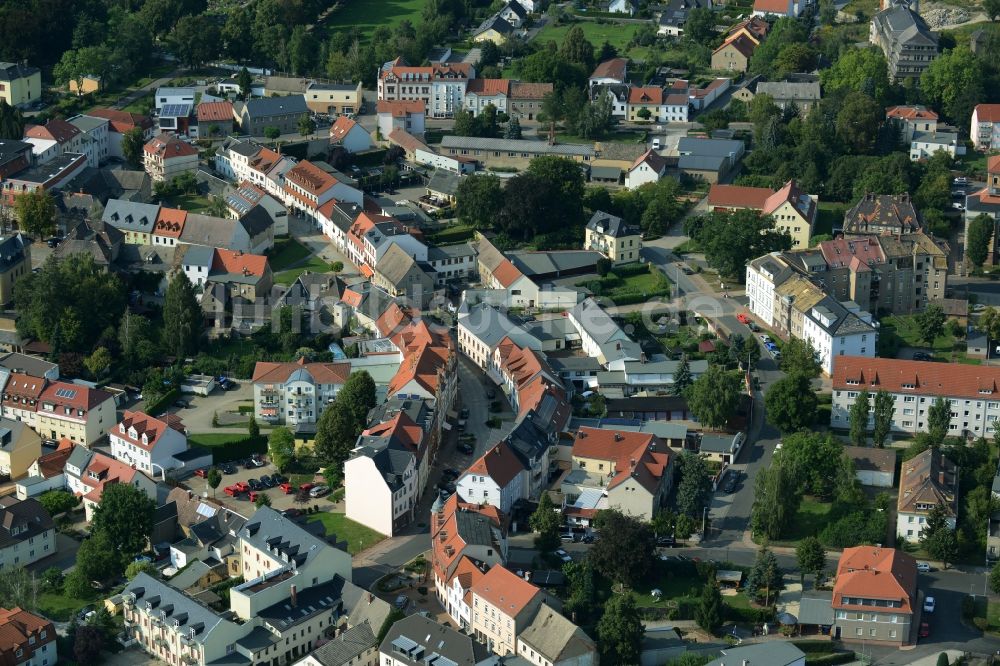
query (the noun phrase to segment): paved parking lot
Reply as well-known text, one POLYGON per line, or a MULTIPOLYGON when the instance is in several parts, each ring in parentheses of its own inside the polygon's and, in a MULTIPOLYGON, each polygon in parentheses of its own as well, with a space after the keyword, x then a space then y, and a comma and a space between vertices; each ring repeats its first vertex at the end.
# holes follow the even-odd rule
MULTIPOLYGON (((240 481, 246 482, 251 478, 259 479, 262 475, 274 475, 277 471, 273 465, 268 464, 263 467, 247 469, 241 466, 236 468, 236 474, 223 474, 222 482, 215 492, 215 499, 241 514, 252 513, 255 509, 248 499, 246 494, 242 494, 242 499, 236 499, 225 494, 224 488, 240 481)), ((329 495, 321 498, 311 498, 306 505, 297 504, 295 500, 297 494, 286 495, 280 488, 276 487, 256 492, 268 495, 272 501, 271 507, 279 511, 291 508, 300 508, 317 504, 323 507, 333 505, 328 499, 329 495)), ((209 498, 213 492, 206 480, 196 476, 192 476, 186 481, 191 490, 200 494, 207 492, 209 498)))

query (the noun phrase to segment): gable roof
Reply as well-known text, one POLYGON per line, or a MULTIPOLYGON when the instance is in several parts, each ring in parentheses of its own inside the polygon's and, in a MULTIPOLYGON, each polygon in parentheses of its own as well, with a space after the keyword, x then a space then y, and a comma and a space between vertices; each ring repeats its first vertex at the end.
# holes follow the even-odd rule
POLYGON ((303 160, 290 169, 285 175, 285 180, 293 183, 315 195, 321 194, 338 183, 337 179, 311 162, 303 160))
POLYGON ((995 123, 1000 122, 1000 104, 978 104, 974 110, 978 122, 988 122, 995 123))
POLYGON ((226 121, 233 121, 233 106, 231 102, 227 101, 214 101, 212 102, 202 102, 197 107, 197 122, 226 121))
POLYGON ((463 476, 468 474, 480 476, 487 476, 495 482, 501 489, 506 487, 520 473, 526 469, 522 462, 505 441, 501 440, 486 452, 468 468, 463 476))
POLYGON ((414 100, 379 100, 377 103, 377 114, 387 113, 395 117, 404 117, 408 114, 425 114, 426 104, 424 100, 416 99, 414 100))
POLYGON ((612 79, 618 82, 623 82, 626 75, 628 60, 627 58, 612 58, 599 63, 590 76, 591 79, 600 79, 607 78, 612 79))
POLYGON ((331 141, 342 140, 354 129, 361 126, 356 121, 346 116, 339 116, 330 128, 329 133, 331 141))
POLYGON ((888 108, 886 112, 886 117, 889 118, 909 121, 918 120, 938 120, 938 114, 932 110, 922 105, 899 105, 888 108))
POLYGON ((243 111, 250 119, 263 118, 292 114, 299 115, 309 112, 303 94, 274 97, 264 97, 252 98, 245 103, 243 111))
POLYGON ((778 14, 788 16, 791 8, 792 0, 755 0, 753 7, 754 11, 778 14))
POLYGON ((153 230, 154 235, 159 236, 173 238, 180 238, 182 232, 187 218, 187 212, 183 210, 161 207, 158 213, 153 230))
POLYGON ((729 185, 716 183, 711 185, 708 195, 708 206, 714 206, 748 208, 758 210, 762 210, 768 198, 772 195, 772 191, 768 188, 729 185))
POLYGON ((296 380, 301 377, 297 373, 301 372, 307 373, 300 378, 308 378, 317 383, 326 384, 344 384, 351 373, 351 363, 306 363, 304 357, 297 361, 284 363, 276 362, 256 362, 252 379, 253 383, 285 383, 295 376, 296 380))
POLYGON ((713 53, 717 53, 728 47, 732 47, 745 57, 749 58, 752 56, 757 45, 753 40, 742 32, 730 38, 717 48, 713 53))
POLYGON ((929 513, 929 509, 922 507, 942 505, 950 516, 957 517, 958 501, 958 467, 941 452, 935 449, 929 449, 902 464, 897 509, 897 513, 929 513))
POLYGON ((267 269, 268 261, 266 256, 246 253, 241 251, 215 248, 211 269, 212 273, 222 273, 236 275, 256 276, 260 277, 264 275, 267 269))
POLYGON ((518 617, 535 598, 541 594, 541 590, 501 565, 495 565, 472 587, 473 594, 496 607, 500 612, 509 617, 514 618, 518 617))
POLYGON ((648 165, 651 169, 657 173, 662 173, 667 165, 667 160, 651 149, 647 151, 634 162, 629 169, 630 172, 643 164, 648 165))
MULTIPOLYGON (((836 579, 834 583, 832 607, 837 608, 844 607, 843 598, 848 598, 895 600, 901 603, 901 612, 912 613, 916 594, 916 561, 911 555, 896 549, 871 546, 860 546, 845 549, 838 562, 836 579)), ((852 610, 866 609, 870 607, 851 603, 852 610)), ((885 606, 870 608, 884 613, 885 606)))
POLYGON ((194 156, 198 155, 198 149, 193 145, 182 140, 175 135, 166 133, 162 133, 158 136, 153 138, 144 145, 144 151, 148 154, 157 156, 165 160, 173 158, 194 156))
POLYGON ((115 435, 123 440, 144 450, 149 451, 153 450, 167 430, 173 427, 179 433, 179 423, 171 424, 140 411, 130 411, 126 410, 121 421, 113 429, 115 435), (138 436, 132 437, 128 432, 134 428, 138 436), (143 435, 147 437, 143 442, 143 435))
POLYGON ((851 356, 837 356, 834 362, 833 387, 838 390, 861 390, 854 387, 867 387, 871 390, 883 389, 891 393, 902 393, 978 400, 995 399, 988 396, 1000 394, 1000 367, 978 366, 881 358, 871 358, 851 356))
POLYGON ((511 81, 508 79, 471 79, 466 86, 466 94, 489 96, 494 96, 499 95, 510 96, 511 81))
POLYGON ((55 141, 61 145, 69 142, 81 133, 80 129, 71 123, 57 118, 52 118, 44 125, 31 125, 26 127, 24 133, 24 138, 33 138, 50 140, 55 141))
POLYGON ((656 489, 663 480, 664 474, 670 463, 670 454, 660 439, 652 434, 630 431, 580 427, 577 432, 572 451, 573 457, 588 458, 609 461, 614 467, 615 476, 608 482, 608 489, 612 489, 630 478, 634 478, 651 493, 655 493, 656 489))
POLYGON ((553 608, 543 601, 531 623, 518 635, 518 640, 526 643, 550 663, 562 663, 596 652, 596 646, 593 640, 579 627, 559 613, 553 608))
POLYGON ((635 87, 630 90, 628 102, 631 105, 662 105, 664 102, 664 91, 661 87, 651 86, 645 87, 635 87))

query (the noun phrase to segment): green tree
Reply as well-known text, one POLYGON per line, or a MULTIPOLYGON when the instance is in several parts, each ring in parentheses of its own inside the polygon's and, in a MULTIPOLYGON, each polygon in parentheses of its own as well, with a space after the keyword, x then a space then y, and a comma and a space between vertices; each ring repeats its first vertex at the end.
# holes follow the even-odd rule
POLYGON ((597 599, 595 573, 591 564, 588 560, 570 562, 564 565, 563 570, 566 577, 568 593, 564 608, 564 612, 569 616, 576 615, 577 621, 585 624, 589 624, 596 610, 597 599))
POLYGON ((560 541, 559 531, 561 523, 561 519, 557 508, 547 492, 542 492, 538 506, 529 519, 531 529, 539 534, 535 538, 535 546, 541 553, 549 553, 558 548, 560 541))
POLYGON ((686 355, 684 355, 675 375, 673 384, 668 387, 668 391, 670 395, 679 396, 683 396, 694 382, 690 368, 690 364, 686 355))
POLYGON ((982 61, 973 54, 965 44, 945 51, 933 60, 920 77, 920 90, 925 102, 944 112, 946 116, 956 123, 965 123, 971 115, 972 109, 983 94, 983 81, 986 80, 982 61))
POLYGON ((770 605, 771 593, 777 591, 781 585, 782 573, 775 555, 769 548, 763 546, 759 549, 754 563, 746 578, 746 585, 748 593, 751 598, 759 598, 760 590, 764 588, 764 606, 770 605))
POLYGON ((283 427, 279 427, 272 430, 268 438, 268 454, 271 461, 276 467, 279 472, 284 471, 287 467, 294 459, 295 447, 294 436, 288 428, 283 427))
POLYGON ((122 136, 121 147, 123 157, 130 166, 134 168, 138 168, 142 166, 142 158, 145 141, 142 128, 134 127, 125 132, 122 136))
POLYGON ((179 359, 183 359, 197 352, 202 331, 203 323, 202 311, 190 280, 183 271, 176 270, 170 278, 164 299, 163 312, 163 341, 168 352, 175 355, 179 359))
POLYGON ((129 484, 117 483, 108 485, 102 493, 100 504, 94 509, 91 529, 92 535, 100 535, 107 538, 112 547, 112 552, 119 554, 126 562, 145 550, 153 525, 153 515, 156 505, 144 492, 129 484))
POLYGON ((888 66, 883 54, 878 48, 871 47, 863 49, 845 49, 831 67, 821 71, 821 82, 825 91, 864 92, 869 95, 879 104, 884 104, 891 90, 891 86, 888 77, 888 66))
POLYGON ((798 567, 802 573, 810 573, 818 576, 823 572, 825 565, 825 551, 819 540, 816 537, 810 536, 801 540, 796 548, 796 555, 798 567))
POLYGON ((64 577, 62 569, 55 566, 47 568, 42 574, 41 579, 41 585, 44 590, 57 593, 61 591, 63 585, 64 577))
POLYGON ((459 182, 456 192, 456 213, 460 221, 477 229, 490 229, 495 223, 498 212, 502 209, 504 200, 504 191, 499 179, 491 174, 472 178, 462 178, 459 182))
POLYGON ((578 25, 574 25, 566 34, 561 45, 559 54, 566 62, 578 65, 588 72, 592 71, 595 65, 594 47, 586 38, 582 28, 578 25))
POLYGON ((258 493, 254 501, 255 506, 258 508, 266 506, 269 507, 272 505, 272 501, 269 495, 262 493, 258 493))
POLYGON ((251 439, 256 440, 260 435, 260 428, 253 414, 251 414, 248 421, 248 434, 251 439))
POLYGON ((146 560, 135 560, 128 564, 125 570, 125 577, 131 581, 140 573, 145 573, 151 576, 156 576, 156 568, 153 563, 146 560))
POLYGON ((937 659, 936 666, 950 666, 950 661, 947 653, 941 652, 937 659))
POLYGON ((892 419, 895 412, 894 400, 891 394, 880 388, 875 394, 873 410, 874 416, 873 441, 875 446, 880 448, 884 446, 885 441, 891 431, 892 425, 892 419))
POLYGON ((990 571, 989 578, 989 587, 994 594, 1000 594, 1000 562, 996 562, 990 571))
POLYGON ((0 139, 8 140, 7 139, 19 140, 23 139, 25 122, 20 110, 7 103, 6 100, 0 100, 0 139))
POLYGON ((187 67, 198 67, 218 56, 220 52, 221 40, 221 33, 218 23, 206 13, 185 16, 179 19, 169 38, 168 42, 175 53, 187 67))
POLYGON ((919 334, 919 339, 932 346, 935 339, 944 333, 944 326, 947 318, 941 306, 932 302, 915 315, 915 321, 919 334))
POLYGON ((82 664, 91 663, 98 663, 101 653, 105 646, 106 640, 105 634, 100 628, 88 625, 84 625, 77 628, 74 635, 73 646, 73 655, 77 662, 82 664))
POLYGON ((320 416, 314 441, 314 449, 316 456, 334 471, 336 478, 341 478, 344 463, 356 443, 358 437, 366 425, 368 412, 376 405, 376 387, 371 377, 366 371, 357 371, 352 373, 332 404, 326 406, 320 416))
POLYGON ((943 397, 937 397, 928 409, 927 432, 932 446, 937 446, 941 444, 948 433, 950 429, 951 417, 951 401, 943 397))
POLYGON ((868 95, 860 92, 852 92, 847 94, 842 104, 836 120, 837 134, 841 141, 855 153, 868 153, 874 145, 877 138, 879 129, 884 119, 884 108, 868 95))
POLYGON ((932 558, 942 561, 945 567, 956 558, 958 551, 958 542, 954 531, 948 524, 949 512, 943 504, 937 504, 929 513, 921 534, 920 543, 932 558))
POLYGON ((240 96, 244 101, 250 98, 253 82, 253 78, 246 67, 242 67, 238 75, 237 80, 240 90, 240 96))
POLYGON ((343 272, 344 268, 344 263, 341 261, 334 261, 331 265, 331 271, 335 273, 339 273, 343 272))
POLYGON ((797 43, 790 43, 783 47, 773 62, 776 77, 783 78, 794 73, 814 71, 817 60, 817 52, 807 44, 797 43))
POLYGON ((55 231, 56 208, 54 199, 45 192, 40 190, 19 194, 14 200, 14 211, 21 228, 30 234, 41 236, 51 235, 55 231))
POLYGON ((503 138, 513 140, 519 140, 523 138, 520 123, 517 117, 513 117, 508 122, 504 130, 503 138))
POLYGON ((263 133, 265 138, 271 141, 275 141, 281 136, 281 132, 279 128, 275 126, 268 126, 264 128, 263 133))
MULTIPOLYGON (((995 222, 988 214, 980 214, 970 222, 966 245, 966 255, 971 264, 977 268, 981 268, 987 259, 994 233, 995 222)), ((996 0, 999 4, 1000 0, 996 0)))
POLYGON ((703 249, 709 265, 718 270, 722 277, 739 279, 745 272, 746 263, 752 259, 774 251, 784 251, 791 248, 791 237, 785 232, 777 231, 772 217, 750 209, 743 209, 733 212, 714 212, 704 216, 695 239, 703 249))
POLYGON ((649 525, 638 520, 615 509, 608 509, 599 512, 596 519, 596 526, 602 537, 592 545, 588 557, 597 572, 617 583, 633 586, 644 578, 654 564, 655 540, 649 525), (629 548, 622 548, 622 544, 628 544, 629 548))
POLYGON ((43 507, 52 517, 69 511, 76 507, 79 503, 79 498, 72 493, 64 490, 52 490, 42 493, 37 499, 43 507))
POLYGON ((984 0, 983 8, 990 20, 995 22, 1000 16, 1000 0, 984 0))
POLYGON ((795 480, 799 492, 825 498, 837 496, 848 486, 854 485, 854 471, 851 465, 845 465, 846 458, 840 443, 831 436, 808 431, 795 433, 787 436, 783 439, 783 447, 777 455, 783 467, 787 469, 795 480))
POLYGON ((784 433, 810 428, 817 419, 818 399, 810 384, 810 380, 805 375, 793 374, 784 377, 773 384, 765 395, 765 404, 768 421, 784 433))
POLYGON ((779 539, 795 514, 801 501, 801 495, 798 488, 798 482, 786 465, 782 464, 780 459, 775 459, 770 467, 759 471, 755 486, 754 502, 751 511, 751 528, 755 536, 771 539, 779 539))
POLYGON ((223 478, 219 469, 212 467, 207 473, 206 480, 207 484, 213 491, 213 498, 218 487, 221 483, 223 478))
POLYGON ((858 394, 849 412, 850 434, 851 443, 857 446, 867 446, 867 434, 870 411, 870 395, 867 389, 862 389, 858 394))
POLYGON ((679 459, 680 480, 678 484, 676 502, 678 511, 689 516, 700 516, 703 509, 707 504, 712 492, 712 483, 710 473, 702 457, 689 453, 684 453, 679 459))
POLYGON ((615 594, 605 603, 604 612, 596 627, 602 662, 610 664, 638 664, 641 644, 645 634, 645 629, 632 594, 615 594))
POLYGON ((707 7, 694 7, 688 13, 688 17, 684 24, 684 37, 692 41, 708 46, 712 46, 717 36, 715 31, 716 15, 713 10, 707 7))
POLYGON ((98 378, 102 377, 110 367, 113 361, 111 354, 106 347, 98 347, 93 353, 84 360, 84 365, 93 377, 98 378))
POLYGON ((689 407, 699 422, 708 428, 715 429, 722 428, 735 413, 738 405, 742 384, 740 374, 716 365, 710 365, 705 373, 696 379, 685 394, 689 407))
POLYGON ((306 136, 311 135, 316 129, 316 125, 311 116, 307 113, 303 113, 298 120, 298 130, 301 136, 306 136))
POLYGON ((695 618, 697 625, 710 634, 714 633, 715 629, 722 623, 722 598, 718 587, 714 581, 710 580, 703 586, 702 594, 700 598, 698 607, 695 610, 695 618))
POLYGON ((0 574, 0 603, 5 608, 21 607, 32 612, 38 608, 36 603, 38 583, 32 573, 28 571, 22 566, 4 567, 0 574))

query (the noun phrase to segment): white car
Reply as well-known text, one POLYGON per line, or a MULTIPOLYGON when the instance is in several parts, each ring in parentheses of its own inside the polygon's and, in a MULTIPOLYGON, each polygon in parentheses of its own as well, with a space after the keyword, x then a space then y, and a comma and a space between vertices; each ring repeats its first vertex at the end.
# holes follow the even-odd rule
POLYGON ((936 606, 936 602, 934 596, 927 596, 924 601, 923 608, 924 613, 933 613, 936 606))
POLYGON ((959 202, 954 202, 956 203, 952 203, 952 208, 956 210, 965 210, 965 205, 959 202))
POLYGON ((566 551, 562 549, 559 549, 555 551, 556 556, 564 562, 567 563, 572 561, 572 559, 566 551))
POLYGON ((766 343, 771 342, 769 335, 765 334, 761 334, 759 337, 762 342, 766 344, 766 343))
POLYGON ((916 567, 918 572, 925 573, 929 573, 931 570, 931 566, 926 562, 918 562, 916 567))

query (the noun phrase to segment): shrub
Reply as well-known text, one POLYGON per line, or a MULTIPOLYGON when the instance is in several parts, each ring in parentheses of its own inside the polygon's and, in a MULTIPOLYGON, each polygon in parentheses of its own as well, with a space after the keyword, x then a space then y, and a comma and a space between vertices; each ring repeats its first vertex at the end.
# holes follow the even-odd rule
POLYGON ((179 397, 180 393, 178 389, 172 388, 157 400, 154 401, 148 404, 145 411, 151 416, 157 416, 161 414, 179 397))
POLYGON ((849 663, 855 660, 855 652, 845 652, 843 653, 838 653, 822 655, 811 658, 807 656, 806 661, 807 665, 812 666, 826 666, 849 663))

